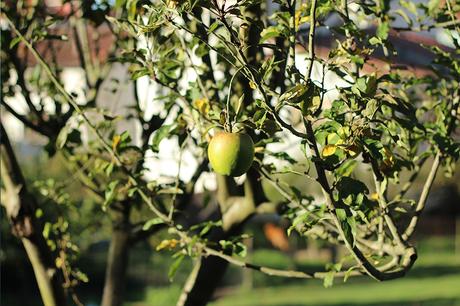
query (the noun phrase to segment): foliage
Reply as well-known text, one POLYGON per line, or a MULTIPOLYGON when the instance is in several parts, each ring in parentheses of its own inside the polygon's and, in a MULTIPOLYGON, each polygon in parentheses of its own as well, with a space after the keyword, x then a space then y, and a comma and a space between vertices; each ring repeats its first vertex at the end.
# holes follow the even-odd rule
MULTIPOLYGON (((454 136, 458 123, 460 64, 460 43, 458 35, 457 4, 435 2, 416 3, 400 0, 395 8, 387 1, 363 1, 358 4, 345 1, 301 1, 277 0, 277 9, 267 17, 267 3, 258 0, 142 1, 121 0, 114 3, 99 1, 96 7, 81 7, 85 22, 95 27, 107 23, 115 39, 108 63, 89 63, 84 53, 81 63, 87 77, 81 103, 77 102, 78 96, 66 93, 59 75, 62 69, 57 61, 49 64, 39 59, 28 75, 18 52, 54 39, 66 40, 66 36, 53 33, 53 29, 67 18, 49 15, 46 6, 22 7, 2 4, 10 22, 8 30, 2 30, 2 105, 27 126, 48 137, 50 154, 60 151, 79 176, 81 184, 98 195, 102 211, 113 213, 124 211, 135 238, 160 227, 169 227, 168 237, 156 248, 173 250, 175 260, 170 272, 171 279, 185 257, 218 256, 241 267, 254 268, 272 275, 323 278, 329 286, 335 276, 366 274, 379 280, 402 277, 417 258, 410 239, 440 163, 449 175, 460 154, 458 140, 454 136), (290 223, 288 232, 346 246, 355 263, 330 265, 326 271, 283 271, 250 265, 230 255, 244 256, 243 234, 214 242, 208 232, 217 228, 226 232, 241 225, 269 201, 261 191, 261 179, 275 187, 284 200, 270 204, 290 223), (235 180, 217 176, 217 198, 222 221, 190 219, 184 222, 181 212, 194 193, 195 182, 208 168, 205 154, 212 132, 219 129, 247 132, 255 142, 256 160, 244 179, 244 187, 238 188, 235 180), (439 28, 448 36, 455 49, 423 46, 433 59, 419 66, 423 77, 403 66, 391 64, 399 55, 393 39, 396 33, 414 32, 439 28), (97 94, 114 63, 126 65, 135 94, 121 114, 97 104, 97 94), (162 140, 173 140, 180 150, 177 175, 148 180, 148 159, 161 159, 162 140), (419 200, 405 197, 424 163, 433 163, 419 200), (302 180, 314 180, 323 194, 311 194, 283 181, 283 173, 295 174, 302 180), (181 171, 183 152, 191 152, 198 165, 192 179, 184 180, 181 171), (24 96, 29 109, 27 116, 16 113, 7 99, 18 92, 24 96), (141 81, 156 90, 155 99, 142 102, 137 87, 141 81), (317 55, 320 29, 331 43, 326 54, 317 55), (286 143, 295 145, 302 156, 293 156, 278 148, 286 143), (121 127, 128 122, 136 122, 141 135, 131 135, 121 127), (356 174, 363 169, 371 173, 372 180, 363 180, 356 174), (52 97, 53 113, 46 110, 44 97, 52 97), (37 104, 29 98, 30 90, 41 95, 37 104), (147 117, 149 104, 160 111, 147 117), (10 71, 17 73, 17 83, 12 85, 10 71), (362 23, 374 24, 370 31, 361 27, 362 23), (396 26, 396 20, 403 20, 404 26, 396 26), (410 180, 402 178, 409 172, 410 180)), ((114 92, 121 91, 120 78, 113 81, 114 92)), ((56 194, 55 202, 71 202, 56 194)))

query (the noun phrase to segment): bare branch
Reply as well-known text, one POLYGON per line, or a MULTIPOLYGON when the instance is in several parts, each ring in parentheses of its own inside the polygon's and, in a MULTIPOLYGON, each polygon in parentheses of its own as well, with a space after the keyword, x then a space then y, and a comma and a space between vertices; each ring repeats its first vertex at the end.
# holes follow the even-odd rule
POLYGON ((187 300, 189 294, 193 288, 195 284, 197 277, 201 267, 202 261, 201 256, 198 256, 195 260, 195 262, 192 270, 188 277, 186 282, 182 290, 182 292, 180 296, 176 305, 179 306, 184 306, 187 300))
POLYGON ((426 180, 424 185, 418 202, 414 211, 414 215, 411 219, 409 224, 406 229, 402 235, 402 239, 406 241, 410 238, 414 231, 418 221, 419 217, 425 206, 426 201, 432 185, 436 176, 437 171, 439 167, 440 163, 441 154, 438 152, 434 160, 429 174, 426 180))
POLYGON ((311 76, 313 66, 315 54, 314 46, 314 42, 316 23, 316 0, 312 0, 311 4, 310 15, 310 25, 309 34, 308 57, 308 61, 305 79, 309 80, 311 76))
POLYGON ((25 116, 20 114, 14 110, 11 106, 2 99, 1 103, 7 110, 9 112, 17 119, 22 122, 25 126, 43 135, 48 136, 49 136, 46 130, 43 126, 39 124, 35 124, 31 121, 25 116))

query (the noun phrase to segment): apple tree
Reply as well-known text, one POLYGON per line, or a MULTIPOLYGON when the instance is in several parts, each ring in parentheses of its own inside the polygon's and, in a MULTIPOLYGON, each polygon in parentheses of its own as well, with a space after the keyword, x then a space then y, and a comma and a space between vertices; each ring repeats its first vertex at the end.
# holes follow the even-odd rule
MULTIPOLYGON (((111 216, 113 227, 103 305, 120 305, 130 245, 166 227, 168 236, 157 247, 158 251, 171 250, 174 261, 170 269, 171 279, 186 257, 193 258, 194 267, 183 288, 177 305, 203 305, 208 302, 229 264, 279 277, 323 279, 326 286, 332 285, 334 278, 365 274, 379 281, 403 277, 416 261, 417 253, 411 239, 439 168, 451 175, 460 153, 458 141, 460 60, 459 5, 449 0, 415 4, 409 1, 261 1, 253 0, 123 1, 106 2, 105 18, 92 19, 108 24, 116 41, 108 64, 124 64, 134 93, 122 114, 110 110, 110 100, 97 105, 98 87, 107 76, 101 73, 88 79, 83 104, 67 92, 60 79, 58 67, 51 67, 33 45, 50 38, 36 33, 49 25, 20 24, 7 12, 10 46, 27 48, 36 61, 56 106, 56 112, 48 117, 30 102, 31 119, 19 114, 4 100, 2 105, 33 129, 49 138, 52 148, 63 154, 71 167, 82 170, 81 183, 100 197, 101 209, 111 216), (259 266, 245 260, 244 226, 256 214, 276 214, 290 223, 287 233, 346 247, 348 254, 320 271, 291 271, 259 266), (436 31, 443 34, 450 47, 434 44, 422 46, 430 59, 415 69, 401 63, 401 49, 395 44, 398 36, 436 31), (199 212, 204 207, 187 207, 196 193, 196 182, 206 172, 214 173, 217 204, 215 214, 200 220, 199 212), (165 140, 178 148, 177 174, 158 174, 151 180, 151 160, 162 161, 165 140), (425 164, 430 169, 418 198, 409 197, 411 188, 425 164), (184 155, 194 156, 195 165, 191 175, 181 175, 184 155), (286 181, 291 176, 319 190, 297 188, 286 181), (52 137, 39 130, 52 120, 58 122, 52 137), (122 129, 127 124, 135 124, 141 132, 137 137, 122 129), (275 190, 282 200, 275 200, 267 195, 267 186, 275 190), (142 101, 140 91, 152 93, 142 101), (283 147, 294 147, 296 154, 285 151, 283 147)), ((22 93, 29 89, 28 82, 37 90, 45 86, 19 77, 17 86, 22 93)), ((112 86, 114 91, 124 88, 117 79, 112 86)), ((99 67, 84 66, 87 76, 99 67)))

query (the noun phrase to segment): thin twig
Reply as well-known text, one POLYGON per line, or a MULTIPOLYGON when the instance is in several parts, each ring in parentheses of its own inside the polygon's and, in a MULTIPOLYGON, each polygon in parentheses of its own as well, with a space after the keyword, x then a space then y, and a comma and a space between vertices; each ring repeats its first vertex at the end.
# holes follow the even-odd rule
POLYGON ((414 215, 411 219, 409 224, 406 229, 402 235, 402 239, 406 241, 410 238, 413 233, 418 222, 419 216, 423 210, 431 188, 435 178, 438 169, 440 164, 441 153, 439 151, 435 157, 428 176, 423 187, 419 200, 414 211, 414 215))
POLYGON ((308 39, 309 37, 308 54, 308 61, 305 79, 309 80, 311 76, 313 66, 315 54, 314 48, 315 26, 316 28, 316 4, 317 0, 312 0, 311 4, 310 15, 310 25, 309 34, 308 39))
POLYGON ((400 235, 396 226, 393 221, 389 213, 387 203, 385 199, 385 190, 382 190, 382 183, 379 182, 375 173, 374 173, 373 177, 375 186, 378 196, 378 202, 382 211, 383 215, 383 217, 396 243, 402 252, 406 249, 406 245, 405 245, 403 240, 400 235))

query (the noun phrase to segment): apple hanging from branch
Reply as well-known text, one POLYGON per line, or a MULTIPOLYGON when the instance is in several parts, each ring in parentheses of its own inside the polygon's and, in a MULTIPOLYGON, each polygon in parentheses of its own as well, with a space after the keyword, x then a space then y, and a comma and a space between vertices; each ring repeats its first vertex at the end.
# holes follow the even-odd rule
POLYGON ((242 175, 248 171, 254 159, 254 144, 251 137, 247 134, 237 133, 223 131, 217 133, 211 140, 208 147, 208 156, 212 167, 215 172, 219 174, 236 177, 242 175))

